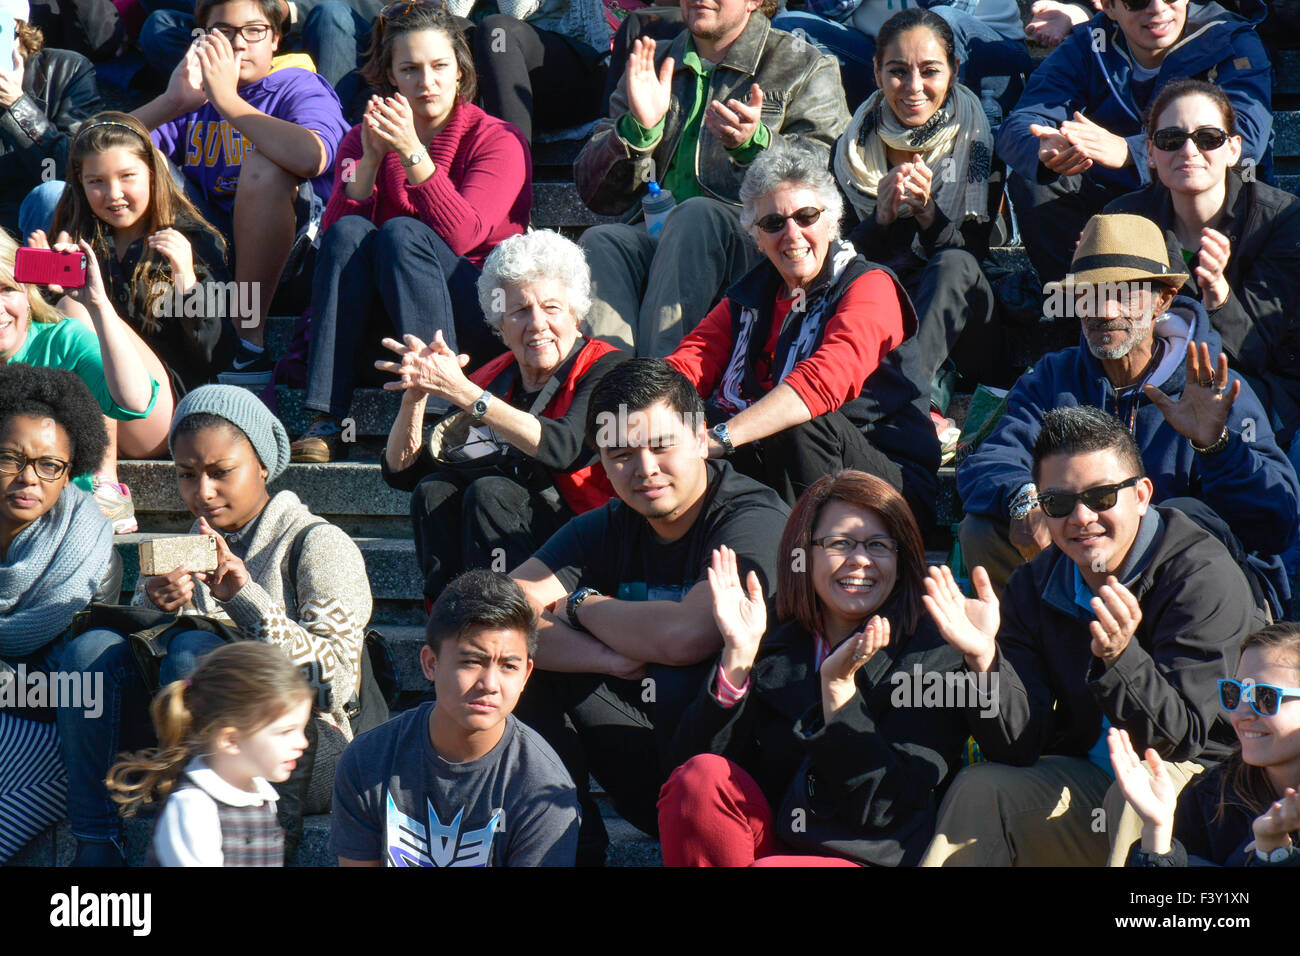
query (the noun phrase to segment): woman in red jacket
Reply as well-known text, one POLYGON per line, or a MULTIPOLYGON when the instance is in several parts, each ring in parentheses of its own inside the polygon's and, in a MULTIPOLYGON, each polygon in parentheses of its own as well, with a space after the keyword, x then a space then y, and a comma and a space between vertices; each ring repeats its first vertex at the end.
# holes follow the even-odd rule
POLYGON ((370 98, 362 122, 344 137, 335 166, 335 187, 323 218, 325 229, 313 285, 311 338, 306 406, 318 413, 305 434, 293 445, 293 460, 323 462, 346 452, 339 434, 360 372, 383 354, 378 344, 384 334, 413 335, 428 343, 440 332, 451 350, 468 353, 476 365, 498 352, 478 306, 474 286, 484 259, 501 239, 525 231, 531 207, 531 162, 526 143, 516 127, 489 116, 474 105, 476 79, 470 50, 453 18, 433 4, 419 0, 389 16, 381 16, 363 77, 382 94, 370 98))

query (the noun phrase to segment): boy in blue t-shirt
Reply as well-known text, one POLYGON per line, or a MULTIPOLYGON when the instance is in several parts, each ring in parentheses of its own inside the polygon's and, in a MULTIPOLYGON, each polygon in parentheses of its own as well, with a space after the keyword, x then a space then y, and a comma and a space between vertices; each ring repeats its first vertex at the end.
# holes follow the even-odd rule
POLYGON ((235 281, 255 292, 253 314, 240 318, 240 342, 231 371, 219 377, 228 384, 265 385, 271 380, 272 362, 263 351, 264 321, 299 228, 297 201, 300 183, 306 179, 321 202, 328 198, 336 149, 348 129, 336 93, 322 77, 298 67, 272 71, 272 56, 279 43, 285 10, 278 0, 199 0, 195 9, 196 24, 208 32, 197 39, 171 77, 165 92, 133 113, 153 131, 154 142, 184 174, 187 193, 226 235, 235 253, 235 281))

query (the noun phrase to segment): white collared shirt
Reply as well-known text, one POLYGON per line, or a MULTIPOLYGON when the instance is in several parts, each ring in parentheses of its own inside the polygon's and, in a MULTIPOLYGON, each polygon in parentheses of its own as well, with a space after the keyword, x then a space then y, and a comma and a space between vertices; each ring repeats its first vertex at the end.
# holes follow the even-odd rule
POLYGON ((196 786, 175 791, 168 797, 153 834, 153 846, 160 865, 166 867, 223 866, 222 837, 217 802, 233 806, 256 806, 277 801, 278 795, 269 782, 261 777, 253 777, 255 792, 244 791, 227 782, 206 764, 202 757, 195 756, 186 766, 184 774, 196 786))

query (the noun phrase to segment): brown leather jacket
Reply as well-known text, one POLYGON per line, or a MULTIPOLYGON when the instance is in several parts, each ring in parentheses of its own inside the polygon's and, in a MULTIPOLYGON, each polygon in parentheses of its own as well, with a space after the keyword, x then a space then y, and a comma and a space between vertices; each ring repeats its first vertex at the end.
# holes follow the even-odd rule
MULTIPOLYGON (((772 28, 767 18, 755 11, 745 29, 710 75, 708 98, 724 102, 730 98, 747 99, 750 85, 757 81, 763 93, 761 118, 774 136, 794 136, 828 154, 849 120, 837 61, 795 35, 772 28)), ((625 75, 610 101, 610 116, 602 118, 574 164, 575 183, 584 202, 597 214, 620 215, 632 210, 649 180, 663 174, 677 148, 691 105, 682 98, 692 95, 696 75, 682 62, 689 33, 683 30, 671 44, 660 44, 656 50, 657 65, 670 55, 675 63, 671 99, 662 136, 657 145, 647 152, 636 151, 617 133, 616 123, 628 110, 625 75)), ((693 165, 703 194, 738 206, 738 192, 746 167, 737 163, 713 134, 702 128, 693 165)))

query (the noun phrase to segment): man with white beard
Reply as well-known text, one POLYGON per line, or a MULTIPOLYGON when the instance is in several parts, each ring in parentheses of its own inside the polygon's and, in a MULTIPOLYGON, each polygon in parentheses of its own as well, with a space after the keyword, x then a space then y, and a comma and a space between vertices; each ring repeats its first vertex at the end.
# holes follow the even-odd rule
POLYGON ((1128 213, 1094 216, 1085 228, 1064 284, 1049 289, 1046 310, 1059 315, 1059 306, 1071 307, 1081 320, 1081 344, 1043 357, 1009 392, 1006 412, 989 437, 958 469, 957 482, 966 515, 959 532, 966 565, 985 567, 998 594, 1015 568, 1033 557, 1051 542, 1031 474, 1033 446, 1045 411, 1066 405, 1091 405, 1115 415, 1135 437, 1154 490, 1154 503, 1176 506, 1225 544, 1277 618, 1287 607, 1291 589, 1279 556, 1291 543, 1300 524, 1300 482, 1274 437, 1268 416, 1248 384, 1229 368, 1218 337, 1200 303, 1176 294, 1187 275, 1173 272, 1161 230, 1149 220, 1128 213))

